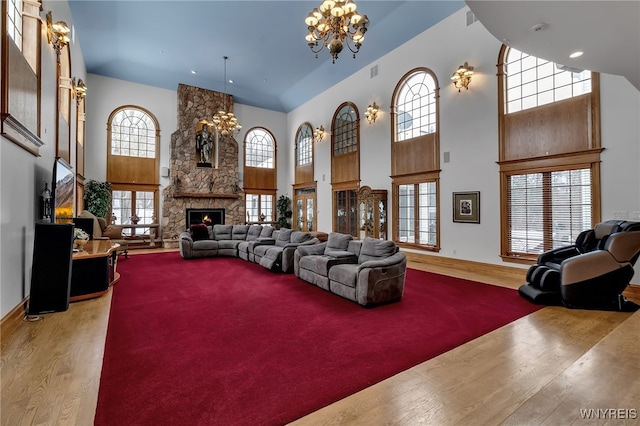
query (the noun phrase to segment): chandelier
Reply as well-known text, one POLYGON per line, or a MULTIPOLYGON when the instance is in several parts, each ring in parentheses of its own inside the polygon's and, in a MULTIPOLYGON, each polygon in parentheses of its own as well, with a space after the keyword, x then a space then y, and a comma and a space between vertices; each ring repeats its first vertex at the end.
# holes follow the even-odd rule
POLYGON ((222 110, 220 110, 213 116, 212 121, 220 134, 227 136, 239 131, 242 127, 233 113, 226 111, 226 102, 227 66, 226 66, 228 57, 224 55, 224 92, 225 96, 222 110))
POLYGON ((318 58, 318 52, 324 48, 328 48, 334 64, 345 43, 355 58, 364 39, 364 35, 369 24, 368 16, 358 14, 355 3, 351 0, 324 0, 319 8, 314 8, 305 19, 309 32, 305 37, 311 50, 315 53, 315 57, 318 58))

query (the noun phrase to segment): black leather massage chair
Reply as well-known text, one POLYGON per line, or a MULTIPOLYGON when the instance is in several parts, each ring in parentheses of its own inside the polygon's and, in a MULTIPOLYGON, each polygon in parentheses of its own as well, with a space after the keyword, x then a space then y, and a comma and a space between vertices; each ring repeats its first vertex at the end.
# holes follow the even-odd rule
POLYGON ((625 299, 621 294, 630 282, 634 272, 633 267, 640 254, 640 222, 610 220, 597 224, 593 229, 581 232, 573 245, 550 250, 539 255, 537 263, 528 270, 526 278, 528 282, 519 288, 519 294, 533 303, 547 305, 562 305, 573 308, 612 310, 622 310, 626 311, 639 309, 637 305, 625 299))

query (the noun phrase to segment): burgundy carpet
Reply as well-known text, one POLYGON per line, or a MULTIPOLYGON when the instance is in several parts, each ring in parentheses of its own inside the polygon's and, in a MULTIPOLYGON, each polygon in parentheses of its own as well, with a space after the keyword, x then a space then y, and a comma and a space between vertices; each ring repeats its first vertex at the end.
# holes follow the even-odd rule
POLYGON ((522 298, 514 290, 408 269, 404 299, 399 303, 367 309, 302 281, 293 275, 272 273, 260 266, 235 258, 213 258, 186 261, 175 252, 132 256, 117 265, 122 278, 114 288, 95 423, 99 425, 277 425, 287 423, 539 309, 522 298))

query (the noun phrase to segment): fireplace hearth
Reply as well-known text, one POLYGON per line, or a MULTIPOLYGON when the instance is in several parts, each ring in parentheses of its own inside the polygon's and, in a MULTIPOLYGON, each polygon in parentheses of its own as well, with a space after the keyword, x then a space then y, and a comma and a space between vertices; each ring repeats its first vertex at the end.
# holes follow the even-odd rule
POLYGON ((186 211, 186 228, 189 229, 190 225, 194 224, 205 223, 208 227, 216 224, 225 224, 225 209, 221 208, 187 208, 186 211))

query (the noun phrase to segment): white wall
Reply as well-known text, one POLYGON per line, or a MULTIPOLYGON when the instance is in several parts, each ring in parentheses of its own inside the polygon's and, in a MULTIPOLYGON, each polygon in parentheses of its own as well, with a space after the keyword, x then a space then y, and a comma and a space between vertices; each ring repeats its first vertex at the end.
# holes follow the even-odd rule
MULTIPOLYGON (((46 181, 50 187, 55 155, 55 128, 57 115, 55 70, 56 56, 52 46, 47 43, 46 35, 43 30, 41 41, 42 46, 41 113, 40 138, 45 143, 39 150, 40 157, 36 157, 0 135, 0 316, 3 317, 20 303, 29 292, 30 287, 35 224, 41 213, 39 209, 40 195, 46 181)), ((72 26, 73 20, 67 3, 58 1, 44 1, 41 14, 42 18, 50 10, 56 21, 63 20, 72 26)), ((72 76, 85 80, 85 66, 79 44, 73 37, 69 47, 71 54, 72 76)), ((71 147, 75 147, 75 136, 76 117, 73 111, 70 125, 71 147)), ((75 148, 71 158, 71 164, 75 165, 75 148)))
MULTIPOLYGON (((503 265, 500 258, 499 187, 497 159, 498 136, 496 64, 500 45, 479 22, 465 27, 465 10, 461 10, 377 61, 366 65, 358 72, 288 114, 236 104, 234 110, 244 128, 236 138, 239 143, 239 164, 242 164, 242 141, 247 130, 255 126, 264 126, 272 131, 278 144, 278 193, 291 196, 294 165, 294 136, 299 125, 307 120, 314 128, 322 124, 328 130, 335 109, 345 100, 357 104, 361 118, 361 184, 390 191, 390 106, 393 89, 404 74, 415 67, 428 67, 437 75, 440 88, 440 152, 450 152, 450 163, 441 162, 440 209, 442 251, 437 255, 503 265), (451 194, 455 191, 481 191, 481 224, 453 223, 451 194), (466 60, 477 70, 469 90, 458 93, 450 83, 450 75, 466 60), (374 101, 382 108, 376 124, 368 124, 364 118, 365 108, 374 101), (368 69, 378 65, 378 75, 371 80, 368 69)), ((41 136, 46 145, 41 148, 41 157, 35 157, 3 138, 0 142, 0 315, 4 316, 19 303, 29 291, 34 223, 38 215, 39 195, 45 180, 49 182, 55 153, 53 134, 55 127, 55 55, 43 36, 42 123, 41 136)), ((602 159, 602 219, 609 219, 618 211, 631 213, 640 210, 640 94, 625 78, 601 75, 602 159)), ((109 114, 117 107, 129 104, 146 108, 159 119, 161 134, 161 167, 168 167, 171 134, 176 130, 177 110, 177 92, 93 75, 85 76, 83 59, 76 40, 72 45, 72 75, 87 81, 86 178, 104 180, 106 176, 106 124, 109 114)), ((318 182, 318 230, 331 231, 330 138, 326 138, 315 146, 315 177, 318 182)), ((53 10, 54 18, 73 23, 66 2, 46 1, 42 11, 53 10)), ((72 140, 75 140, 75 114, 72 124, 72 140)), ((167 178, 161 178, 162 188, 170 182, 167 178)), ((640 283, 639 272, 633 282, 640 283)), ((338 60, 352 60, 347 56, 338 60)))

